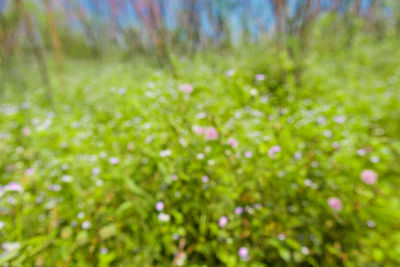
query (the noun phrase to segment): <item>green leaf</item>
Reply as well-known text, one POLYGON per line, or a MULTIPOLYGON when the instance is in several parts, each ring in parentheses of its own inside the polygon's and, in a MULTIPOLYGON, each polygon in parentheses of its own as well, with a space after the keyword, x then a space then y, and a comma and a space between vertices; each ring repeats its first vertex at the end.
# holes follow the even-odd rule
POLYGON ((291 260, 291 255, 290 250, 289 250, 285 248, 282 247, 278 249, 279 254, 282 259, 287 262, 290 262, 291 260))
POLYGON ((117 228, 115 224, 111 224, 107 226, 106 226, 101 229, 99 233, 101 238, 104 240, 114 236, 117 232, 117 228))
POLYGON ((76 244, 79 246, 85 245, 88 241, 89 240, 89 236, 87 231, 81 231, 77 236, 76 240, 76 244))
POLYGON ((139 196, 147 198, 149 196, 146 191, 141 188, 138 186, 137 185, 133 179, 126 178, 125 181, 127 188, 133 193, 139 196))
POLYGON ((131 201, 126 201, 124 202, 117 208, 116 213, 117 215, 121 215, 127 210, 131 209, 134 205, 135 204, 131 201))

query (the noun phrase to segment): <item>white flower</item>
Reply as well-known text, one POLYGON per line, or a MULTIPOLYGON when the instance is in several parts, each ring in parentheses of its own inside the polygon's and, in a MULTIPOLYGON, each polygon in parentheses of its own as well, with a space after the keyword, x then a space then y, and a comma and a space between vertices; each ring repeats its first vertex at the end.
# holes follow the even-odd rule
POLYGON ((60 189, 62 189, 60 185, 56 184, 52 184, 49 186, 49 190, 51 191, 58 192, 62 190, 60 189))
POLYGON ((126 88, 124 87, 120 88, 119 87, 118 92, 121 96, 122 95, 126 93, 126 88))
POLYGON ((201 160, 205 158, 205 155, 202 153, 198 153, 196 156, 197 159, 201 160))
POLYGON ((304 255, 309 255, 310 252, 308 248, 304 246, 300 248, 302 249, 301 250, 304 255))
POLYGON ((250 90, 250 95, 255 96, 259 93, 258 92, 257 90, 253 88, 253 89, 250 90))
POLYGON ((68 183, 72 182, 73 178, 69 175, 63 175, 61 179, 62 181, 68 183))
POLYGON ((170 215, 164 213, 160 213, 158 216, 158 220, 164 222, 168 222, 170 219, 170 215))
POLYGON ((166 149, 166 150, 159 151, 161 152, 159 153, 161 157, 166 157, 171 155, 172 153, 170 149, 166 149))
POLYGON ((368 220, 367 222, 367 226, 371 228, 373 228, 377 225, 376 224, 373 220, 368 220))
POLYGON ((183 266, 185 262, 186 256, 186 254, 182 252, 181 253, 180 251, 176 257, 176 265, 179 266, 183 266))
POLYGON ((324 132, 324 136, 328 138, 332 137, 332 135, 333 135, 331 130, 325 130, 324 132))
POLYGON ((261 103, 265 104, 266 103, 268 102, 268 96, 267 95, 263 95, 261 98, 261 103))
POLYGON ((196 115, 196 118, 201 119, 206 118, 207 114, 203 112, 199 113, 196 115))
POLYGON ((371 162, 374 163, 378 163, 380 160, 380 158, 376 156, 372 156, 370 159, 371 162))
POLYGON ((10 251, 18 249, 20 247, 20 243, 16 242, 4 242, 2 245, 2 249, 7 252, 11 252, 10 251))
POLYGON ((61 168, 63 169, 61 170, 68 170, 69 169, 69 165, 67 164, 62 164, 61 168))
POLYGON ((91 226, 91 222, 89 221, 84 221, 82 224, 82 228, 85 229, 89 229, 91 226))

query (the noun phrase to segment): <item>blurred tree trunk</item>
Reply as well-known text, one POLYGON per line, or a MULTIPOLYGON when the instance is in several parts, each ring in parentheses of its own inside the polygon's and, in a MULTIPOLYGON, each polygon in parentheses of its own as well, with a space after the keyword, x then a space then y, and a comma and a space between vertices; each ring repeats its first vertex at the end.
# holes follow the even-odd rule
POLYGON ((288 45, 288 51, 290 56, 295 63, 294 73, 296 82, 299 85, 301 82, 301 77, 305 67, 304 60, 311 42, 312 42, 312 34, 315 22, 321 10, 321 0, 305 0, 296 6, 295 15, 291 24, 291 35, 292 41, 290 45, 288 45))
POLYGON ((250 5, 249 0, 244 0, 243 3, 243 14, 241 19, 242 19, 243 37, 243 41, 247 42, 248 41, 251 39, 251 30, 248 21, 252 14, 250 5))
POLYGON ((11 59, 15 49, 17 48, 17 40, 18 34, 23 26, 20 13, 17 6, 16 7, 15 2, 12 1, 10 11, 13 19, 11 20, 4 15, 4 11, 0 13, 0 58, 1 64, 11 59))
POLYGON ((212 5, 212 1, 210 0, 205 0, 204 2, 204 6, 207 13, 207 17, 211 27, 214 31, 216 29, 215 20, 215 18, 213 12, 212 5))
POLYGON ((344 0, 329 0, 331 1, 330 10, 332 12, 339 12, 340 6, 341 8, 342 2, 344 0))
POLYGON ((45 88, 46 92, 46 96, 48 101, 50 105, 52 105, 53 95, 53 91, 50 82, 46 63, 44 54, 42 50, 38 41, 35 36, 33 23, 31 18, 25 10, 24 6, 21 0, 15 0, 25 25, 26 34, 32 46, 33 52, 39 68, 45 88))
MULTIPOLYGON (((368 32, 370 32, 374 33, 377 38, 381 39, 385 37, 387 27, 386 26, 388 18, 388 16, 384 14, 385 4, 383 1, 371 0, 367 13, 365 20, 366 20, 366 25, 368 32)), ((397 9, 392 11, 396 13, 397 9)))
POLYGON ((359 16, 361 13, 361 0, 353 0, 353 14, 357 16, 359 16))
POLYGON ((396 2, 395 4, 394 2, 394 7, 392 8, 396 11, 393 14, 395 22, 395 29, 397 34, 400 34, 400 2, 396 2))
POLYGON ((218 23, 216 18, 214 14, 213 7, 213 1, 211 0, 205 0, 205 9, 207 13, 207 17, 210 24, 212 30, 212 34, 211 41, 214 41, 215 43, 215 38, 217 37, 218 33, 218 23))
POLYGON ((308 47, 311 38, 310 34, 312 31, 313 26, 315 21, 319 14, 321 9, 321 0, 306 0, 302 8, 301 20, 301 24, 299 32, 300 43, 302 51, 308 47))
POLYGON ((70 0, 66 3, 70 4, 75 15, 82 27, 84 31, 86 37, 93 50, 92 50, 95 56, 100 57, 101 55, 99 44, 98 40, 97 40, 93 25, 95 24, 89 22, 84 8, 80 6, 79 5, 76 1, 77 0, 70 0))
POLYGON ((279 48, 282 50, 285 48, 286 30, 286 22, 287 16, 286 18, 287 12, 287 5, 286 0, 270 0, 272 1, 275 18, 276 25, 275 26, 279 48))
POLYGON ((118 41, 118 34, 122 33, 121 32, 121 29, 120 24, 118 20, 119 10, 116 0, 108 0, 109 5, 110 9, 111 25, 112 37, 116 44, 118 41))
POLYGON ((374 13, 377 6, 377 1, 375 0, 371 0, 370 4, 367 11, 366 17, 367 21, 373 21, 374 19, 374 13))
POLYGON ((146 0, 131 0, 134 8, 142 24, 146 30, 149 36, 151 42, 155 49, 156 55, 160 65, 162 66, 165 62, 169 66, 174 76, 176 75, 175 69, 171 60, 167 44, 167 34, 163 23, 160 4, 158 1, 146 0))
POLYGON ((54 19, 52 10, 50 4, 50 0, 45 0, 46 9, 50 35, 52 46, 55 56, 58 67, 59 68, 61 67, 62 61, 63 60, 62 53, 62 48, 60 40, 57 32, 56 25, 54 19))
POLYGON ((57 31, 56 25, 54 19, 53 13, 50 0, 44 0, 46 7, 48 22, 49 29, 52 47, 55 57, 59 82, 62 88, 65 89, 65 84, 62 71, 62 63, 63 59, 62 52, 62 47, 57 31))
POLYGON ((199 16, 197 7, 196 6, 196 0, 186 0, 185 3, 187 4, 184 13, 185 11, 185 17, 186 17, 185 21, 187 30, 187 37, 189 45, 189 52, 192 53, 195 51, 199 44, 200 39, 200 35, 201 29, 199 16))

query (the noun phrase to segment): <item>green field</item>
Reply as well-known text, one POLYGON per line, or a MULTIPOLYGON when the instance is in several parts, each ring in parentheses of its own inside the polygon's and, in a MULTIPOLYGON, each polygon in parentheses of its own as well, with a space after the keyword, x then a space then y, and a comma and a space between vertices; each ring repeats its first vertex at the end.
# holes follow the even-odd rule
POLYGON ((66 59, 61 72, 49 61, 53 98, 51 106, 47 101, 36 65, 29 59, 22 59, 1 70, 0 121, 0 242, 2 246, 0 261, 5 266, 314 266, 400 266, 400 260, 400 59, 399 40, 388 38, 379 42, 358 35, 351 46, 334 50, 319 43, 301 58, 302 78, 296 76, 298 64, 287 54, 258 45, 253 47, 239 47, 223 53, 204 52, 192 58, 173 57, 174 72, 167 68, 160 69, 147 59, 119 60, 66 59))

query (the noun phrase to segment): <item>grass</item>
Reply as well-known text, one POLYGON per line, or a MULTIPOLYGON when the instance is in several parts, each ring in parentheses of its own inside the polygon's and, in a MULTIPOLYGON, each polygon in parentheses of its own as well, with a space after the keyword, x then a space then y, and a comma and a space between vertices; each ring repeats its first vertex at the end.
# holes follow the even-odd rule
POLYGON ((155 68, 144 61, 130 62, 77 60, 67 59, 61 77, 50 63, 50 72, 54 89, 54 109, 46 104, 40 78, 33 64, 16 64, 14 69, 4 70, 0 104, 0 131, 1 217, 0 242, 3 250, 0 262, 24 266, 268 266, 305 265, 320 266, 395 266, 400 264, 400 203, 399 199, 400 149, 400 58, 397 40, 386 40, 378 43, 360 39, 347 49, 328 51, 317 46, 302 58, 304 69, 301 81, 295 81, 294 64, 285 54, 279 55, 262 47, 254 47, 224 55, 206 54, 190 59, 175 59, 178 79, 174 79, 169 71, 155 68), (215 129, 219 132, 217 140, 208 140, 194 131, 195 126, 215 129), (376 183, 368 186, 360 177, 362 170, 371 169, 379 176, 376 183), (344 207, 336 210, 328 205, 328 198, 337 197, 344 207), (179 86, 186 83, 193 85, 193 93, 180 92, 179 86), (21 185, 23 192, 9 190, 11 181, 21 185), (265 74, 265 80, 255 80, 255 74, 265 74), (271 153, 273 146, 280 146, 280 152, 271 153), (233 76, 225 75, 228 69, 236 70, 233 76), (161 201, 165 206, 157 211, 156 204, 161 201), (237 147, 229 146, 233 138, 238 142, 237 147), (225 215, 227 220, 226 226, 220 221, 225 215))

